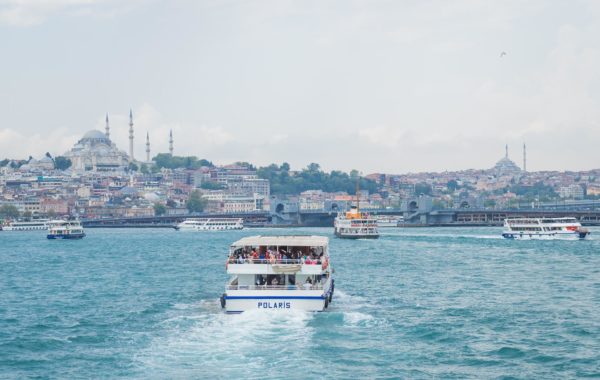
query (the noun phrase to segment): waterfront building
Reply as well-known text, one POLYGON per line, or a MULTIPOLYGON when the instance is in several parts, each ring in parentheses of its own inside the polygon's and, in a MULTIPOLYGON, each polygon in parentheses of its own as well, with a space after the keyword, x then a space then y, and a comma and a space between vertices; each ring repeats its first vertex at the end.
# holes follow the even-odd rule
POLYGON ((580 185, 576 184, 572 184, 572 185, 560 187, 558 192, 560 197, 562 198, 569 199, 582 199, 584 196, 584 191, 582 187, 580 185))

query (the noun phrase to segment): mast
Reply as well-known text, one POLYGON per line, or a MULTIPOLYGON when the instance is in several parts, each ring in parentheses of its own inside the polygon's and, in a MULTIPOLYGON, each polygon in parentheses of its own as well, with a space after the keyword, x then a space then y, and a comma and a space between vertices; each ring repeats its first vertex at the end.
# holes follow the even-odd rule
POLYGON ((357 175, 356 188, 356 198, 357 208, 357 212, 360 212, 359 201, 359 194, 360 188, 359 183, 360 177, 361 176, 357 175))

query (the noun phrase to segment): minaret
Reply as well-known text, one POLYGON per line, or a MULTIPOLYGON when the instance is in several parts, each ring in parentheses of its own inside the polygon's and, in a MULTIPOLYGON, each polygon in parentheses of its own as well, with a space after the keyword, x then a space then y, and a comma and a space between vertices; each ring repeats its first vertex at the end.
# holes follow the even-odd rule
POLYGON ((149 134, 147 131, 146 148, 146 162, 150 162, 150 147, 149 134))
POLYGON ((132 111, 130 108, 130 113, 129 118, 130 116, 129 129, 129 161, 132 162, 134 161, 133 142, 134 138, 133 125, 133 120, 132 111))
POLYGON ((523 147, 523 171, 525 172, 527 171, 526 166, 526 146, 524 142, 523 147))
POLYGON ((106 114, 105 125, 105 134, 108 139, 110 139, 109 122, 109 120, 108 113, 106 114))
POLYGON ((508 144, 506 144, 505 147, 505 157, 508 158, 508 144))
POLYGON ((171 156, 173 156, 173 137, 172 130, 170 130, 169 141, 169 151, 171 156))

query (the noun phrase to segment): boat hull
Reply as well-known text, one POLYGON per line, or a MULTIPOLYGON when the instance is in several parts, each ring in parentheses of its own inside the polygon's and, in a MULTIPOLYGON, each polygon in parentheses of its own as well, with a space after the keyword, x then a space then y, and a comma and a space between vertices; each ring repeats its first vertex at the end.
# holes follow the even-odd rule
POLYGON ((379 234, 347 234, 336 232, 335 231, 335 236, 339 238, 350 239, 375 239, 379 238, 379 234))
POLYGON ((589 232, 576 232, 554 233, 525 233, 509 232, 505 232, 501 235, 506 239, 513 240, 584 240, 589 236, 589 232))
POLYGON ((312 290, 270 291, 266 290, 254 291, 228 291, 221 296, 221 305, 227 313, 239 313, 251 310, 299 310, 315 312, 319 312, 324 311, 332 300, 334 289, 334 281, 326 283, 325 289, 318 290, 312 290))
POLYGON ((47 235, 47 239, 69 239, 73 240, 78 239, 83 239, 81 238, 85 237, 85 233, 81 234, 49 234, 47 235))
POLYGON ((225 305, 225 309, 227 313, 239 313, 251 310, 302 310, 306 311, 319 312, 325 310, 326 296, 249 296, 236 296, 224 295, 225 305))

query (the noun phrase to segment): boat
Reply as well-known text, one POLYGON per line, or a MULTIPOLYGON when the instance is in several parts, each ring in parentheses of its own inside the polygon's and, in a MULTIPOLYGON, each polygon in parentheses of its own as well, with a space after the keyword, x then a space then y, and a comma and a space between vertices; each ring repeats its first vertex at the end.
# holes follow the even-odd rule
POLYGON ((190 218, 176 225, 175 229, 183 231, 206 231, 229 230, 239 230, 243 229, 243 218, 190 218))
POLYGON ((48 230, 48 219, 36 219, 38 220, 22 221, 15 221, 11 222, 7 225, 3 226, 1 229, 4 231, 25 231, 48 230))
POLYGON ((49 225, 47 237, 49 239, 80 239, 86 236, 83 228, 78 220, 53 220, 48 223, 49 225))
POLYGON ((239 313, 250 310, 272 310, 287 309, 323 312, 332 301, 334 290, 333 272, 329 259, 329 241, 327 237, 319 236, 249 236, 241 239, 231 245, 226 262, 226 270, 230 277, 226 285, 225 293, 220 297, 221 305, 227 313, 239 313))
POLYGON ((367 214, 359 211, 358 207, 352 206, 350 210, 345 213, 338 214, 334 221, 334 235, 340 238, 355 239, 375 239, 379 237, 378 224, 376 219, 371 217, 367 214))
POLYGON ((375 217, 377 221, 378 228, 393 227, 399 227, 403 225, 404 221, 404 220, 403 216, 385 215, 379 215, 375 217))
POLYGON ((527 240, 531 239, 556 240, 581 240, 586 238, 590 233, 588 229, 582 227, 580 222, 576 218, 570 217, 565 217, 561 218, 510 218, 504 220, 504 229, 502 236, 508 239, 522 239, 527 240))
POLYGON ((355 239, 375 239, 379 237, 378 224, 376 219, 360 211, 360 203, 359 192, 360 194, 359 181, 360 177, 357 177, 356 186, 356 206, 352 205, 349 211, 338 213, 334 221, 334 235, 340 238, 355 239))

